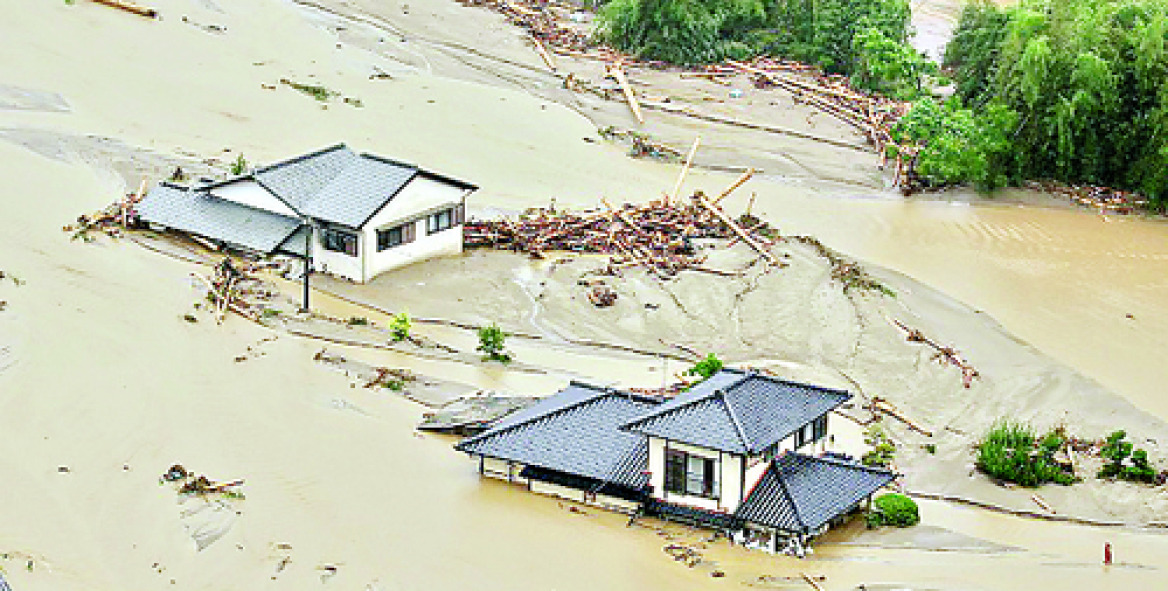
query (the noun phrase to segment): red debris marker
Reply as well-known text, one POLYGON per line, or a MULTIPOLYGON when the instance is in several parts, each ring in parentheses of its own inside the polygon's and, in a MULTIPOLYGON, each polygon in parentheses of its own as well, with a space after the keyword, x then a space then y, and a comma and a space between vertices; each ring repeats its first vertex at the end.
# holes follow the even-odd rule
POLYGON ((1111 565, 1113 562, 1113 557, 1112 546, 1110 542, 1105 542, 1104 547, 1104 565, 1111 565))

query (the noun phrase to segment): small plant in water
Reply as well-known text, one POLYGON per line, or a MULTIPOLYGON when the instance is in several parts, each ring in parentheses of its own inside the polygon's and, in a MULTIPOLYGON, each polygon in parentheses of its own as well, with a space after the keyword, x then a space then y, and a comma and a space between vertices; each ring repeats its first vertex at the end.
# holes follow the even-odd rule
POLYGON ((409 337, 412 324, 411 318, 406 310, 393 315, 389 323, 389 327, 393 340, 399 342, 405 340, 409 337))
POLYGON ((367 326, 369 323, 368 319, 363 317, 352 317, 347 320, 348 326, 367 326))
POLYGON ((484 360, 499 361, 505 363, 511 361, 511 355, 505 352, 505 345, 506 333, 496 324, 493 323, 487 326, 484 326, 478 329, 479 346, 476 349, 484 353, 484 360))
POLYGON ((241 152, 231 166, 231 174, 237 176, 241 175, 247 172, 248 168, 248 163, 243 154, 241 152))
POLYGON ((1135 449, 1132 443, 1126 441, 1126 432, 1121 429, 1112 433, 1107 439, 1101 450, 1101 456, 1109 462, 1100 469, 1097 476, 1101 478, 1116 478, 1139 482, 1152 483, 1156 481, 1158 475, 1156 470, 1151 467, 1145 450, 1135 449))

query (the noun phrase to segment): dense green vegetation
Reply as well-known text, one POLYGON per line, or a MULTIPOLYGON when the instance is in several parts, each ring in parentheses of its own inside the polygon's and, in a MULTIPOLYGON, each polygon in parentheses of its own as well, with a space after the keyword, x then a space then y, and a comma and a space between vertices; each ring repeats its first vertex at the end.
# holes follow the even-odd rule
POLYGON ((1039 439, 1033 428, 1027 424, 1002 421, 994 426, 977 448, 976 466, 989 476, 1028 487, 1035 487, 1048 482, 1066 485, 1075 483, 1075 477, 1054 461, 1054 454, 1066 444, 1066 437, 1059 430, 1051 430, 1039 439))
POLYGON ((1138 190, 1163 206, 1168 193, 1168 38, 1168 0, 1024 0, 1019 6, 1000 8, 981 0, 966 7, 946 54, 946 67, 953 69, 956 94, 944 107, 925 101, 917 104, 899 132, 903 138, 925 141, 917 171, 927 183, 940 184, 969 181, 988 187, 1030 179, 1049 179, 1138 190))
POLYGON ((867 522, 870 528, 882 526, 908 527, 916 525, 920 522, 918 505, 910 498, 902 494, 891 493, 880 496, 874 500, 872 510, 868 513, 867 522))
POLYGON ((1157 472, 1150 464, 1145 450, 1135 449, 1132 443, 1126 441, 1126 431, 1120 430, 1111 434, 1107 439, 1101 451, 1102 457, 1108 461, 1100 470, 1098 474, 1098 478, 1116 478, 1133 481, 1149 483, 1155 482, 1158 476, 1157 472))
POLYGON ((699 383, 713 376, 723 369, 725 363, 714 354, 710 352, 707 357, 697 362, 690 368, 686 371, 686 375, 700 377, 699 381, 694 384, 699 383))
POLYGON ((747 58, 761 53, 818 65, 828 72, 849 75, 858 86, 907 99, 919 94, 921 75, 932 66, 908 44, 910 11, 908 0, 613 0, 599 12, 598 35, 616 48, 642 58, 688 65, 747 58))

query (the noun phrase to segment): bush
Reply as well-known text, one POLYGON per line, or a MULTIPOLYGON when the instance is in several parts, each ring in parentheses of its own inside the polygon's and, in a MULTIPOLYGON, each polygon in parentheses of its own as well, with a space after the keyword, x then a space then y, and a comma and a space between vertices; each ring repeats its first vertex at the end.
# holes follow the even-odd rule
POLYGON ((1108 461, 1096 475, 1100 478, 1116 478, 1139 482, 1152 483, 1156 481, 1158 474, 1156 470, 1150 466, 1146 451, 1141 449, 1135 449, 1132 443, 1125 441, 1127 432, 1120 430, 1112 433, 1107 439, 1101 450, 1101 456, 1108 461), (1130 458, 1130 463, 1124 462, 1130 458))
POLYGON ((694 376, 700 376, 699 383, 713 376, 723 369, 724 363, 711 352, 707 357, 698 362, 687 371, 685 375, 694 376))
POLYGON ((493 323, 491 325, 485 326, 478 329, 479 345, 477 349, 485 354, 484 360, 491 360, 506 363, 511 360, 511 356, 505 352, 505 341, 506 335, 502 329, 493 323))
POLYGON ((688 65, 717 62, 727 58, 746 59, 754 53, 748 41, 752 31, 765 24, 765 11, 761 0, 613 0, 598 13, 597 35, 618 49, 631 53, 641 59, 660 60, 675 64, 688 65))
POLYGON ((910 498, 902 494, 894 493, 889 493, 875 499, 867 520, 869 527, 889 526, 902 527, 910 527, 916 525, 920 522, 919 510, 917 504, 910 498))
POLYGON ((992 428, 983 441, 978 444, 976 465, 981 471, 994 478, 1028 487, 1036 487, 1049 482, 1065 485, 1073 484, 1076 479, 1053 459, 1053 455, 1065 446, 1067 439, 1057 430, 1051 430, 1039 440, 1032 427, 1024 423, 1001 421, 992 428))
POLYGON ((864 442, 872 448, 861 457, 861 463, 866 466, 882 468, 887 468, 895 458, 896 447, 880 423, 872 423, 865 432, 864 442))
POLYGON ((402 341, 408 338, 411 330, 412 322, 408 312, 403 311, 392 316, 389 325, 390 332, 394 341, 402 341))

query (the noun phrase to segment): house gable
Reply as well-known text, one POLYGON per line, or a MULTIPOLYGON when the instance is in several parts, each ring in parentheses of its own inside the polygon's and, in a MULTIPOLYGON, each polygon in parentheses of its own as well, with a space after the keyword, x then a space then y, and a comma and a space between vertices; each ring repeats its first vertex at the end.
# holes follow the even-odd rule
POLYGON ((297 219, 300 215, 286 203, 254 179, 249 177, 243 177, 212 186, 206 190, 212 195, 218 198, 297 219))

